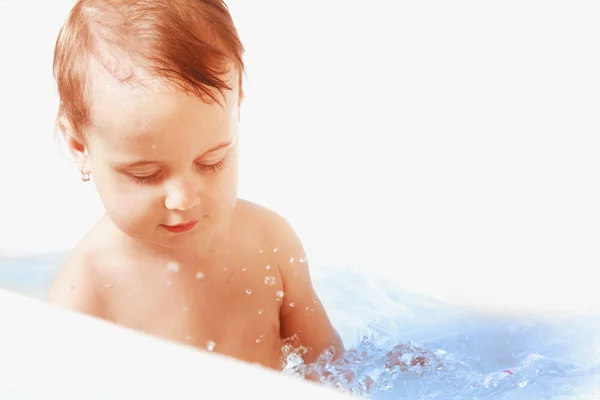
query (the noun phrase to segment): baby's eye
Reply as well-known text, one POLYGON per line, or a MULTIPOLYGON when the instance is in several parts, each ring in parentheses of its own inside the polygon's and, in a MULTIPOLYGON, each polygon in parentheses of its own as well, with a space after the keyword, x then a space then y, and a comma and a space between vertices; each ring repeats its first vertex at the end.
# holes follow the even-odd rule
POLYGON ((138 183, 143 184, 149 184, 156 181, 157 180, 161 177, 161 173, 162 172, 158 171, 156 173, 143 175, 137 174, 131 174, 129 175, 131 179, 138 183))
POLYGON ((198 168, 203 172, 212 172, 214 173, 223 170, 225 163, 225 158, 222 159, 215 163, 209 164, 197 164, 198 168))

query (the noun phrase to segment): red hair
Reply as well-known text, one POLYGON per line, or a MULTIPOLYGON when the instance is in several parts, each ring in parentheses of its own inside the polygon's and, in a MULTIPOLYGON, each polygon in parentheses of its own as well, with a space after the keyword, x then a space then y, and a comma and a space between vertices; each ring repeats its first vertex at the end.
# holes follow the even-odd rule
POLYGON ((223 77, 233 67, 238 76, 238 88, 241 101, 243 95, 242 78, 245 69, 242 57, 244 49, 227 7, 222 0, 77 0, 60 31, 55 46, 53 72, 57 85, 60 102, 57 119, 57 128, 64 132, 68 129, 73 136, 82 138, 85 127, 91 122, 90 117, 89 91, 91 67, 94 60, 105 67, 123 83, 140 83, 133 72, 119 76, 107 63, 106 51, 123 54, 128 58, 130 68, 139 66, 152 77, 162 80, 175 89, 199 96, 205 101, 219 102, 214 93, 214 89, 223 94, 223 90, 232 90, 223 77))

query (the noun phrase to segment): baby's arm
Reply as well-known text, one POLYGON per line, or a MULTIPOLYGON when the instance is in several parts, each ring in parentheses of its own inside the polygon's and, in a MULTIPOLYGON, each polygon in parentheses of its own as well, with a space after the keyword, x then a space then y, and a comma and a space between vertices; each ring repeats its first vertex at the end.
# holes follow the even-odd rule
POLYGON ((330 321, 322 304, 314 290, 310 277, 308 265, 305 258, 305 254, 302 244, 291 226, 283 218, 278 217, 273 231, 277 233, 274 240, 279 246, 278 252, 281 257, 279 267, 283 282, 284 298, 280 313, 281 334, 284 339, 297 335, 301 345, 309 350, 303 357, 305 363, 314 363, 323 351, 333 348, 336 359, 342 355, 344 351, 342 341, 330 321))

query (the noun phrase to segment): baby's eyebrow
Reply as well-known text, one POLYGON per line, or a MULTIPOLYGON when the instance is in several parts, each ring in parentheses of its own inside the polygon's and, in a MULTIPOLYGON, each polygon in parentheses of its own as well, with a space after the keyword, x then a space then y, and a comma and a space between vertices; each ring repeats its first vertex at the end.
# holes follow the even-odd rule
POLYGON ((221 149, 227 147, 231 146, 234 142, 233 140, 229 140, 226 142, 221 143, 210 149, 204 152, 204 154, 210 153, 221 149))
MULTIPOLYGON (((124 162, 116 163, 116 166, 120 168, 129 168, 140 167, 148 165, 157 164, 161 164, 161 161, 150 161, 142 160, 144 161, 128 162, 124 162)), ((206 154, 208 154, 224 148, 232 146, 236 140, 229 140, 219 144, 205 151, 199 158, 206 154)))
POLYGON ((139 167, 147 165, 156 164, 160 164, 160 162, 156 161, 139 161, 135 162, 121 162, 115 163, 116 166, 120 168, 126 168, 139 167))

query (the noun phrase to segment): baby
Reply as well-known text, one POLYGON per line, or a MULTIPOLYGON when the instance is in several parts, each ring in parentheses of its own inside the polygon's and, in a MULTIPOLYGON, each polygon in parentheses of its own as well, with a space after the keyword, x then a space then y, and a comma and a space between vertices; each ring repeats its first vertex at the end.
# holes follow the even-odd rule
POLYGON ((338 358, 343 352, 342 344, 312 286, 302 244, 290 226, 280 215, 237 197, 240 106, 242 102, 243 48, 226 5, 220 0, 77 0, 60 32, 55 46, 54 71, 60 98, 57 127, 77 161, 84 182, 93 179, 106 213, 78 244, 55 279, 48 298, 51 303, 110 321, 119 325, 275 369, 282 369, 282 341, 297 334, 300 344, 308 349, 303 360, 313 362, 324 350, 333 349, 338 358))

